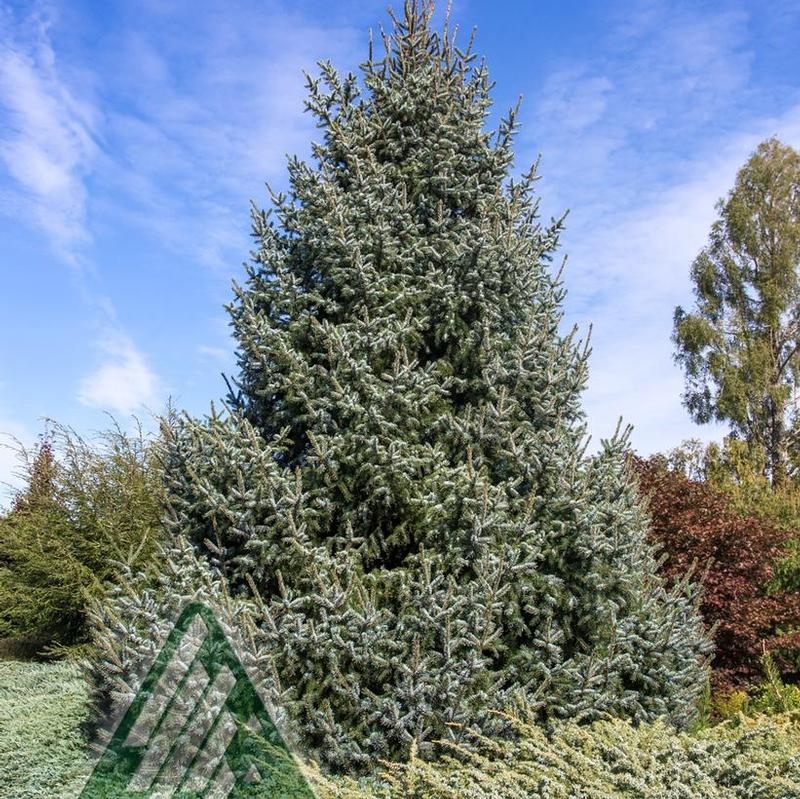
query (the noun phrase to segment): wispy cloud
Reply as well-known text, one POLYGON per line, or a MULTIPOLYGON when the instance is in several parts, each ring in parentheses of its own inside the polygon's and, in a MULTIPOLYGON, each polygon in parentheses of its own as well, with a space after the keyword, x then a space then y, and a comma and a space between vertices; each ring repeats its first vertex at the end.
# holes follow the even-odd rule
POLYGON ((157 27, 150 18, 121 32, 108 56, 116 64, 107 91, 116 99, 108 120, 108 139, 116 159, 107 165, 107 180, 115 195, 108 198, 112 211, 178 253, 229 273, 246 255, 249 227, 248 200, 264 198, 264 180, 283 181, 287 154, 306 149, 315 132, 312 119, 302 111, 305 94, 303 70, 316 70, 315 61, 322 56, 350 65, 361 56, 362 37, 346 25, 333 30, 274 3, 239 8, 239 14, 230 15, 227 4, 211 2, 204 7, 204 13, 187 20, 184 9, 161 9, 157 27))
POLYGON ((564 243, 570 259, 566 274, 568 319, 594 328, 589 388, 585 400, 592 432, 599 437, 611 433, 620 415, 635 426, 633 444, 644 453, 676 445, 689 431, 701 438, 720 437, 722 427, 693 428, 681 402, 684 379, 672 360, 672 316, 675 304, 691 304, 689 265, 705 243, 715 212, 715 202, 731 188, 737 170, 760 140, 776 133, 795 145, 800 143, 800 107, 784 109, 779 117, 760 115, 751 77, 753 55, 748 48, 748 15, 740 10, 693 10, 684 4, 655 0, 625 5, 625 14, 606 31, 591 58, 565 63, 547 78, 540 100, 530 112, 528 144, 543 152, 543 199, 552 214, 572 206, 564 243))
POLYGON ((0 157, 0 163, 10 179, 3 190, 2 208, 17 219, 45 232, 58 252, 70 261, 75 259, 76 249, 88 240, 86 177, 99 151, 94 137, 98 121, 97 111, 90 103, 75 94, 62 78, 49 37, 50 17, 43 11, 34 11, 24 20, 16 20, 10 8, 0 5, 0 157))
MULTIPOLYGON (((88 374, 78 345, 72 370, 77 389, 63 400, 57 415, 91 419, 87 408, 99 408, 123 415, 160 402, 166 391, 149 358, 136 344, 141 326, 152 324, 148 310, 131 306, 136 279, 173 286, 184 280, 194 302, 208 302, 215 311, 228 296, 228 280, 247 256, 249 246, 249 200, 265 198, 264 181, 283 182, 286 154, 306 150, 315 133, 312 119, 303 113, 304 69, 315 70, 316 59, 327 57, 344 66, 356 64, 364 54, 363 31, 339 21, 276 0, 232 6, 222 0, 204 2, 201 14, 182 3, 146 2, 131 13, 115 7, 98 19, 89 6, 59 5, 59 0, 35 0, 29 5, 0 2, 0 212, 14 219, 22 237, 44 233, 62 258, 81 266, 73 285, 85 323, 109 331, 97 346, 98 361, 88 374), (116 291, 121 267, 132 259, 143 260, 135 275, 125 272, 126 293, 116 291), (116 321, 115 307, 126 307, 126 326, 116 321)), ((194 366, 170 375, 169 384, 181 397, 192 391, 202 373, 227 367, 233 360, 227 336, 196 322, 184 296, 175 297, 175 317, 199 328, 184 354, 162 351, 165 362, 194 366)), ((0 461, 0 480, 10 465, 0 461)))
POLYGON ((686 5, 658 0, 624 4, 624 12, 603 34, 591 58, 567 60, 547 77, 538 100, 530 109, 523 147, 529 157, 533 149, 544 152, 543 166, 551 203, 585 208, 589 202, 595 212, 639 203, 644 193, 683 177, 675 172, 687 150, 693 150, 709 127, 719 134, 742 120, 737 105, 748 94, 752 55, 747 46, 747 15, 740 11, 690 10, 686 5))
POLYGON ((7 383, 0 381, 0 511, 8 507, 16 494, 25 484, 23 453, 22 448, 30 447, 36 439, 32 430, 15 415, 10 409, 8 399, 8 387, 7 383))
POLYGON ((264 197, 263 181, 281 181, 285 173, 285 157, 314 137, 313 120, 303 112, 305 70, 314 71, 321 56, 345 65, 355 65, 363 54, 363 32, 343 24, 336 30, 275 2, 241 7, 232 15, 227 3, 209 1, 200 14, 187 17, 184 5, 152 4, 96 44, 91 65, 79 49, 54 51, 50 33, 59 21, 49 7, 38 4, 22 19, 0 2, 0 162, 10 180, 0 181, 4 211, 45 230, 61 254, 73 260, 79 247, 90 241, 87 177, 92 175, 92 210, 104 217, 134 225, 158 243, 203 264, 226 269, 246 255, 249 199, 264 197), (88 75, 87 84, 102 86, 102 106, 67 78, 75 74, 88 75))
POLYGON ((225 349, 221 347, 201 345, 197 350, 198 354, 205 358, 227 364, 232 360, 232 354, 230 349, 225 349))
POLYGON ((85 405, 125 415, 129 415, 142 408, 155 406, 160 397, 160 381, 148 364, 146 359, 129 338, 119 333, 110 333, 101 341, 100 347, 103 353, 103 360, 96 370, 82 381, 78 395, 79 400, 85 405))

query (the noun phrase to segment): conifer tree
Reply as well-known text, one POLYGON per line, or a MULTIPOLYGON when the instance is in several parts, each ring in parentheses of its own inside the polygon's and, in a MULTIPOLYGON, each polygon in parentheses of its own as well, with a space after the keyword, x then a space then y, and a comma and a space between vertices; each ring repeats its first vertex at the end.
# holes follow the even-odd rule
POLYGON ((142 434, 125 434, 117 425, 92 441, 85 440, 71 429, 50 420, 40 445, 31 453, 19 447, 20 473, 26 484, 16 496, 9 513, 0 517, 0 639, 8 638, 11 651, 21 656, 47 653, 52 656, 75 656, 86 651, 91 632, 87 619, 87 607, 90 599, 104 593, 104 581, 118 578, 123 561, 140 569, 150 558, 160 535, 162 473, 155 463, 155 444, 142 434))
POLYGON ((550 267, 563 223, 540 224, 535 193, 536 170, 512 178, 515 110, 491 134, 485 130, 492 86, 486 69, 449 29, 433 31, 430 5, 410 2, 384 39, 385 56, 369 55, 359 78, 322 63, 320 77, 308 79, 308 107, 322 132, 311 161, 289 160, 289 192, 273 194, 270 210, 253 209, 254 253, 230 309, 240 368, 223 410, 203 420, 186 419, 175 435, 168 460, 172 529, 206 552, 235 592, 252 595, 261 615, 261 644, 271 656, 273 689, 308 746, 331 768, 366 768, 376 757, 434 756, 438 739, 459 737, 459 724, 497 733, 504 723, 492 710, 523 708, 539 721, 622 716, 638 720, 662 716, 686 724, 704 684, 708 644, 689 585, 666 589, 646 540, 647 520, 625 466, 626 435, 612 437, 597 457, 588 457, 580 393, 586 382, 588 346, 560 332, 564 288, 550 267))

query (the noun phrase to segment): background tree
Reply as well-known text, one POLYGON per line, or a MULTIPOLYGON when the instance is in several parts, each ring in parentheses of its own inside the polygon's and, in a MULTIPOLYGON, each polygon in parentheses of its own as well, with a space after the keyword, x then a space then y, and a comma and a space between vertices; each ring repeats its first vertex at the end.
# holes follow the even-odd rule
POLYGON ((586 379, 587 348, 561 331, 563 287, 550 268, 562 223, 539 224, 533 170, 512 179, 514 111, 494 135, 484 130, 491 103, 488 71, 445 30, 432 31, 430 5, 410 2, 385 39, 386 55, 365 62, 361 82, 322 63, 322 77, 310 79, 308 107, 322 132, 311 163, 289 160, 289 193, 274 195, 271 211, 254 210, 254 259, 230 309, 240 369, 225 411, 185 422, 175 435, 169 463, 171 527, 212 557, 235 591, 256 596, 277 705, 285 707, 316 756, 333 768, 366 768, 376 759, 436 754, 436 739, 460 737, 463 724, 489 731, 504 726, 492 709, 523 705, 535 718, 585 720, 607 715, 689 721, 705 681, 703 658, 708 646, 691 589, 682 584, 669 591, 658 577, 644 514, 626 469, 624 436, 614 437, 595 458, 585 457, 586 431, 579 398, 586 379))
POLYGON ((696 259, 691 270, 697 309, 691 314, 678 307, 675 312, 674 337, 677 359, 686 374, 685 404, 696 421, 703 424, 713 419, 730 422, 736 435, 765 449, 767 456, 766 471, 772 483, 781 483, 787 474, 794 398, 800 370, 800 153, 773 138, 761 143, 738 174, 734 188, 718 205, 719 218, 712 227, 709 243, 696 259))
POLYGON ((773 486, 767 476, 768 464, 766 452, 760 446, 729 436, 719 443, 704 444, 697 439, 686 441, 660 458, 672 470, 677 470, 693 481, 703 483, 726 498, 728 508, 735 514, 765 521, 769 526, 783 530, 788 540, 778 560, 771 564, 774 572, 769 587, 774 590, 800 591, 800 485, 796 477, 773 486))
POLYGON ((795 683, 800 676, 800 593, 795 586, 781 587, 776 584, 776 564, 784 562, 791 549, 790 533, 768 520, 732 510, 728 496, 709 483, 687 478, 681 471, 669 467, 669 461, 662 456, 645 460, 633 458, 632 463, 649 506, 652 538, 666 556, 661 572, 670 580, 680 580, 696 566, 703 588, 701 610, 709 628, 714 627, 713 683, 717 688, 728 689, 751 685, 763 678, 763 658, 765 651, 772 654, 783 678, 795 683))
POLYGON ((87 622, 87 602, 105 590, 104 582, 118 574, 121 563, 128 563, 137 569, 146 563, 160 537, 162 478, 153 443, 140 434, 128 435, 116 427, 104 433, 99 441, 88 442, 70 429, 51 422, 48 433, 34 453, 20 452, 27 484, 16 497, 9 513, 0 520, 0 637, 13 654, 76 654, 89 643, 90 634, 87 622))

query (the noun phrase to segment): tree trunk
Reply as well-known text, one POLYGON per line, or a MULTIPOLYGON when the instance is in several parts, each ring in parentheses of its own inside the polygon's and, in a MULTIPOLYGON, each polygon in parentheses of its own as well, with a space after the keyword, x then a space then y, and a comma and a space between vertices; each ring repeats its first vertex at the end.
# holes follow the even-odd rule
POLYGON ((783 486, 787 478, 786 455, 786 435, 783 412, 782 408, 776 407, 776 402, 771 400, 771 426, 769 442, 769 448, 770 478, 772 487, 777 488, 783 486))

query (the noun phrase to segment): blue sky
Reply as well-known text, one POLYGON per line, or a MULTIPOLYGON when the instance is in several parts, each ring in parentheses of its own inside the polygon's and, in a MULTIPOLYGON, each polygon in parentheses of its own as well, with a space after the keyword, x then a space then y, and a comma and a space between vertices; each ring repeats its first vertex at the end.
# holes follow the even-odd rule
MULTIPOLYGON (((352 70, 366 55, 368 29, 386 21, 386 2, 151 0, 6 3, 0 0, 0 319, 0 431, 31 444, 48 416, 88 433, 106 426, 105 411, 121 418, 163 409, 167 398, 197 414, 224 392, 220 372, 233 370, 233 348, 223 307, 249 250, 248 203, 265 201, 264 181, 285 186, 285 153, 305 155, 316 132, 303 109, 303 73, 323 57, 352 70)), ((691 303, 688 267, 707 236, 716 200, 730 188, 737 169, 759 141, 773 134, 800 148, 800 5, 794 0, 764 2, 676 2, 644 0, 490 2, 455 0, 452 15, 465 33, 477 25, 476 51, 486 56, 494 80, 498 114, 524 95, 517 167, 524 168, 541 153, 543 207, 548 214, 570 209, 565 244, 568 322, 594 325, 590 385, 584 400, 595 439, 612 433, 619 415, 635 426, 633 445, 643 453, 670 447, 688 437, 719 438, 720 428, 694 426, 681 406, 682 375, 672 363, 671 322, 674 305, 691 303)), ((0 481, 12 479, 13 457, 0 449, 0 481)))

